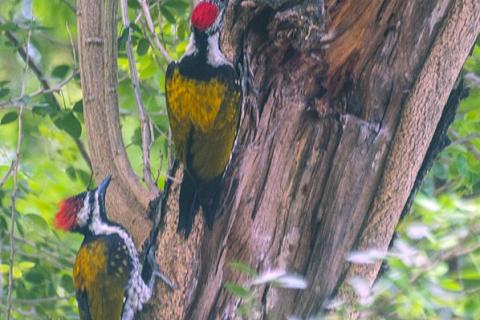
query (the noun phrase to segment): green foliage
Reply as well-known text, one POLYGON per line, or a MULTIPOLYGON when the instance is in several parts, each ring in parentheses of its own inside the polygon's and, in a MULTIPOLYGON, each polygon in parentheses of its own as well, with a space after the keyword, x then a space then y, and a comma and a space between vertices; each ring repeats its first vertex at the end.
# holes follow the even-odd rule
MULTIPOLYGON (((87 189, 91 181, 91 172, 79 149, 79 144, 85 144, 85 133, 83 121, 83 104, 78 71, 78 53, 75 48, 76 30, 75 0, 17 0, 0 2, 0 182, 8 172, 15 157, 19 125, 19 108, 23 105, 23 139, 20 150, 14 238, 15 257, 13 263, 13 319, 73 319, 78 318, 71 273, 74 255, 80 244, 81 236, 54 231, 52 221, 60 200, 87 189), (39 70, 33 70, 32 64, 25 70, 25 62, 18 53, 19 48, 25 48, 28 41, 30 60, 39 70), (47 82, 51 88, 61 87, 54 92, 47 92, 39 78, 47 82)), ((136 107, 125 50, 126 35, 131 34, 145 107, 154 124, 154 141, 151 151, 152 170, 161 186, 164 181, 168 150, 168 123, 164 99, 164 73, 167 64, 155 45, 143 19, 136 20, 141 8, 136 0, 128 0, 130 21, 136 21, 127 30, 123 30, 119 21, 119 59, 119 98, 122 132, 128 155, 137 174, 142 175, 142 155, 138 112, 136 107)), ((190 0, 151 2, 150 9, 157 37, 173 58, 178 58, 187 44, 190 0)), ((13 176, 9 175, 0 188, 0 319, 5 318, 8 287, 12 195, 14 186, 13 176)))

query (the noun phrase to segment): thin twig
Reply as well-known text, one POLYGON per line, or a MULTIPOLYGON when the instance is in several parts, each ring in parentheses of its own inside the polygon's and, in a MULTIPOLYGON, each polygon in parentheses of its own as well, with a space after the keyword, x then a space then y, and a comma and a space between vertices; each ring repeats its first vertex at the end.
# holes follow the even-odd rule
POLYGON ((75 42, 74 42, 72 34, 70 29, 68 23, 66 23, 66 27, 67 33, 69 37, 70 45, 72 53, 72 58, 74 65, 74 69, 77 69, 78 65, 77 64, 77 59, 75 42))
POLYGON ((143 165, 143 177, 145 182, 150 190, 156 190, 156 187, 152 179, 150 160, 150 151, 152 136, 149 123, 150 121, 148 115, 146 114, 141 95, 138 73, 134 58, 133 48, 130 31, 130 22, 128 16, 128 6, 126 0, 121 0, 121 7, 123 27, 129 31, 127 36, 126 47, 131 76, 131 80, 134 91, 136 104, 140 117, 142 137, 143 165))
POLYGON ((149 30, 154 41, 154 43, 158 50, 160 50, 160 51, 167 62, 168 63, 172 62, 172 60, 165 48, 161 43, 155 31, 155 27, 151 16, 149 7, 146 0, 139 0, 139 3, 143 11, 147 24, 149 30))
MULTIPOLYGON (((18 116, 18 129, 17 142, 14 162, 13 165, 12 174, 14 183, 11 198, 11 211, 9 236, 10 246, 9 266, 8 283, 7 306, 7 320, 11 319, 13 292, 13 275, 15 252, 15 241, 14 237, 15 233, 16 209, 16 201, 18 189, 18 171, 21 154, 20 155, 23 138, 23 104, 21 104, 18 116)), ((26 80, 29 64, 29 56, 26 55, 25 67, 24 67, 21 86, 21 96, 25 95, 26 80)), ((25 52, 29 51, 31 35, 31 29, 29 29, 25 52)))
POLYGON ((13 171, 15 163, 13 160, 9 168, 4 175, 0 181, 0 189, 1 189, 7 180, 11 175, 13 171))
POLYGON ((70 75, 56 85, 47 89, 44 88, 44 89, 34 92, 29 96, 33 97, 44 94, 51 93, 57 93, 61 91, 65 85, 66 85, 75 77, 79 74, 79 70, 74 70, 70 75))

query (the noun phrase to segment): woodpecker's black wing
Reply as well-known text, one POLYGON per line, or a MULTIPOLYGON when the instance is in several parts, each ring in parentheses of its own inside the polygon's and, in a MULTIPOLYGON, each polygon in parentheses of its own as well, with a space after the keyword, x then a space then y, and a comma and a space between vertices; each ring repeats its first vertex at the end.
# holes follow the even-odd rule
POLYGON ((232 66, 227 64, 215 67, 205 63, 199 56, 187 56, 178 63, 173 63, 168 66, 166 77, 166 87, 167 107, 175 148, 176 157, 182 161, 186 170, 180 192, 180 216, 178 229, 188 236, 198 207, 202 207, 207 225, 211 228, 215 217, 217 195, 221 185, 222 175, 229 161, 235 138, 241 110, 241 91, 236 73, 232 66))
POLYGON ((92 320, 89 309, 88 304, 88 299, 87 294, 85 290, 77 290, 76 292, 76 296, 80 317, 80 319, 85 320, 92 320))
POLYGON ((128 250, 122 238, 116 234, 110 234, 97 237, 86 238, 78 252, 74 266, 74 283, 76 290, 77 299, 80 311, 80 318, 83 320, 120 320, 126 288, 132 267, 128 250))

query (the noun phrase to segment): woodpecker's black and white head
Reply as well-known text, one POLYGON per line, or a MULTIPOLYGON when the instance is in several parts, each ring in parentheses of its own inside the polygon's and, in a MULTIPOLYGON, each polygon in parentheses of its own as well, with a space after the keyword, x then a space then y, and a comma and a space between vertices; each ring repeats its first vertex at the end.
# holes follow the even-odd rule
POLYGON ((59 210, 55 217, 54 223, 56 228, 72 232, 78 232, 84 234, 90 233, 97 234, 97 230, 93 229, 100 224, 108 222, 105 206, 105 197, 107 189, 111 180, 111 176, 108 176, 102 181, 96 189, 84 192, 61 201, 59 210))
POLYGON ((131 320, 137 311, 142 309, 143 305, 151 298, 154 281, 155 271, 153 267, 149 266, 150 271, 148 279, 141 278, 142 266, 139 261, 138 254, 133 241, 131 237, 125 229, 121 225, 109 221, 106 213, 105 202, 105 197, 107 189, 111 180, 111 176, 107 176, 99 185, 96 189, 84 192, 61 201, 59 210, 55 217, 54 223, 57 228, 65 231, 82 233, 86 238, 97 239, 104 237, 117 236, 121 238, 127 251, 128 258, 132 267, 130 273, 128 283, 125 289, 125 298, 123 307, 122 320, 131 320))
MULTIPOLYGON (((206 0, 198 3, 193 9, 191 17, 191 24, 192 32, 189 43, 183 58, 188 58, 195 57, 201 61, 205 61, 209 66, 218 67, 231 64, 222 53, 220 47, 220 32, 223 26, 223 18, 228 4, 228 0, 206 0)), ((194 64, 198 64, 198 61, 194 64)))
POLYGON ((207 34, 209 37, 219 32, 223 25, 223 19, 228 2, 228 0, 206 0, 198 3, 194 8, 192 12, 191 19, 191 25, 194 32, 199 32, 207 34))

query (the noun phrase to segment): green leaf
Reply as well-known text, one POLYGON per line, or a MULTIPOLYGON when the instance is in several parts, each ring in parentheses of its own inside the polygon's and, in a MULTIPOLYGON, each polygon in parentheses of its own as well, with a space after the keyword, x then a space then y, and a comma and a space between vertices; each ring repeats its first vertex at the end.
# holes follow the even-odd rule
POLYGON ((18 116, 17 112, 13 111, 5 114, 2 118, 0 122, 0 125, 8 124, 17 120, 18 116))
POLYGON ((139 9, 140 7, 139 2, 138 4, 138 0, 128 0, 128 7, 132 9, 139 9))
POLYGON ((67 175, 68 175, 71 180, 76 180, 76 175, 75 168, 74 168, 71 166, 69 166, 66 170, 67 175))
POLYGON ((61 278, 61 283, 62 287, 63 287, 69 291, 74 291, 73 281, 72 277, 68 274, 63 274, 61 278))
POLYGON ((462 286, 456 281, 455 280, 450 278, 446 278, 441 281, 441 286, 445 289, 452 291, 458 291, 462 290, 462 286))
POLYGON ((237 261, 233 261, 228 264, 231 268, 240 272, 248 275, 254 277, 252 276, 257 276, 257 272, 251 268, 246 264, 242 262, 237 261))
POLYGON ((79 114, 83 114, 83 100, 80 100, 76 102, 73 107, 73 111, 79 114))
POLYGON ((150 44, 148 40, 144 38, 143 38, 138 42, 137 49, 137 54, 140 56, 142 56, 146 54, 147 53, 150 46, 150 44))
POLYGON ((14 266, 13 273, 13 278, 17 279, 21 278, 23 273, 22 272, 19 268, 15 268, 14 266))
POLYGON ((2 98, 6 96, 10 93, 10 89, 8 88, 1 88, 0 91, 0 98, 2 98))
POLYGON ((252 293, 247 289, 240 285, 230 282, 226 282, 224 285, 225 288, 233 295, 239 298, 248 298, 252 293))
POLYGON ((52 72, 52 76, 57 78, 61 78, 61 79, 65 78, 68 73, 70 69, 70 66, 68 65, 59 65, 55 67, 52 72))
POLYGON ((35 114, 39 115, 43 117, 47 116, 51 116, 55 114, 56 112, 56 110, 54 106, 49 103, 40 103, 42 104, 37 104, 33 106, 32 111, 35 114))
POLYGON ((30 261, 23 261, 18 264, 18 268, 22 271, 26 271, 34 267, 35 265, 35 263, 30 261))
POLYGON ((176 20, 174 16, 171 11, 164 6, 163 5, 160 9, 160 10, 162 14, 166 19, 169 23, 174 24, 176 24, 176 20))
POLYGON ((31 213, 23 215, 23 220, 24 220, 26 224, 30 224, 36 228, 34 229, 40 230, 44 230, 48 231, 49 229, 49 225, 41 215, 31 213))
POLYGON ((188 3, 178 0, 170 0, 166 2, 165 1, 164 5, 175 10, 180 14, 183 12, 187 11, 190 6, 188 3))
POLYGON ((19 28, 18 27, 15 23, 11 22, 6 22, 8 23, 4 23, 0 24, 0 31, 15 31, 19 28))
POLYGON ((82 129, 81 125, 79 121, 72 112, 68 112, 66 113, 65 113, 60 117, 54 121, 55 125, 60 129, 65 131, 73 137, 78 139, 81 135, 82 129))
MULTIPOLYGON (((130 23, 129 27, 131 30, 140 34, 142 34, 142 30, 138 25, 134 23, 130 23)), ((133 38, 133 35, 132 36, 133 38)))
POLYGON ((131 138, 131 144, 139 146, 143 145, 142 144, 142 140, 141 131, 140 127, 137 127, 134 131, 134 132, 131 138))
POLYGON ((9 83, 11 82, 8 80, 3 80, 5 81, 0 81, 0 88, 4 87, 5 86, 9 83))
POLYGON ((124 28, 122 31, 120 38, 119 36, 117 43, 119 52, 120 51, 124 51, 125 49, 126 44, 128 37, 129 32, 129 28, 124 28))

